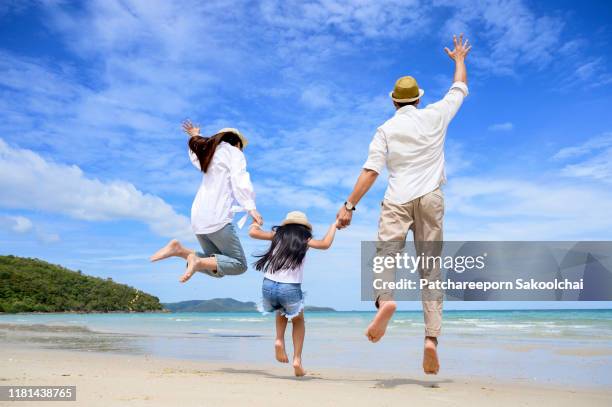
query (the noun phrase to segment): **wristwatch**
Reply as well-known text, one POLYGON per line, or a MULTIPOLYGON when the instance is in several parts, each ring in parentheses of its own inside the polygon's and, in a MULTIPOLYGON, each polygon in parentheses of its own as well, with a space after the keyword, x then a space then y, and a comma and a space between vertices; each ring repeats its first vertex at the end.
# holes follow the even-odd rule
POLYGON ((356 210, 356 206, 352 203, 348 201, 345 201, 344 205, 346 209, 350 211, 354 211, 356 210))

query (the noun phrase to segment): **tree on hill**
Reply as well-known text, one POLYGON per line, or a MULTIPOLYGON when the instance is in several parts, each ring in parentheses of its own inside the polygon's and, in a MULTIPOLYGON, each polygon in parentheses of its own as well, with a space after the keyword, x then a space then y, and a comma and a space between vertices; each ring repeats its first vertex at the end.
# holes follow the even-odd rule
POLYGON ((19 312, 95 312, 132 311, 137 312, 163 310, 158 298, 126 285, 116 283, 109 279, 104 279, 85 275, 80 272, 74 271, 36 259, 11 256, 0 256, 0 312, 14 313, 19 312))

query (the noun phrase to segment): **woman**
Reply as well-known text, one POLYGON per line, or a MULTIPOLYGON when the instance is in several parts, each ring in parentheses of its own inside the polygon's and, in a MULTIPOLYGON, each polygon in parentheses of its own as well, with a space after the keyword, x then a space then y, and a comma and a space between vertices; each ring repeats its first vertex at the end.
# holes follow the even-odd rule
POLYGON ((263 219, 256 209, 253 187, 246 169, 246 162, 243 151, 249 141, 236 129, 226 127, 210 137, 201 137, 199 128, 194 126, 189 120, 183 124, 183 129, 189 136, 189 156, 194 166, 203 173, 202 181, 193 203, 191 213, 192 228, 202 248, 201 254, 186 248, 175 238, 152 256, 150 261, 157 261, 170 257, 181 257, 187 260, 187 270, 179 280, 184 283, 191 278, 196 271, 201 271, 213 277, 222 277, 226 275, 239 275, 247 270, 247 262, 242 246, 232 223, 234 213, 246 210, 256 223, 262 225, 263 219))

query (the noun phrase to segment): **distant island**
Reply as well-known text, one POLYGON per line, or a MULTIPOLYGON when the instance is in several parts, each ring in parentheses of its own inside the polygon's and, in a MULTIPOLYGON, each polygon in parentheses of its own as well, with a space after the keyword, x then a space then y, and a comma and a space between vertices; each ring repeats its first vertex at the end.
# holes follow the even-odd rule
POLYGON ((117 283, 111 280, 85 275, 80 271, 73 271, 58 265, 54 265, 38 259, 10 256, 0 256, 0 312, 12 313, 23 312, 135 312, 162 311, 163 308, 158 298, 126 285, 117 283))
MULTIPOLYGON (((257 312, 257 307, 255 303, 251 301, 245 302, 239 301, 232 298, 215 298, 217 299, 203 300, 194 300, 171 303, 163 303, 164 308, 172 312, 257 312)), ((328 307, 305 306, 305 311, 310 312, 334 312, 335 309, 328 307)))

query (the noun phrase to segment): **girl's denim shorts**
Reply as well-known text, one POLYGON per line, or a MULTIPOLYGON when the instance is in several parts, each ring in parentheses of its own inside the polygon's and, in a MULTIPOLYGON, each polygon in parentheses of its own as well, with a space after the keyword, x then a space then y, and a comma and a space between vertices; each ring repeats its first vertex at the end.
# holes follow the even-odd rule
POLYGON ((278 311, 289 320, 299 315, 304 307, 304 296, 301 288, 301 284, 297 283, 284 283, 278 282, 264 278, 262 286, 262 304, 263 312, 269 312, 278 311))

